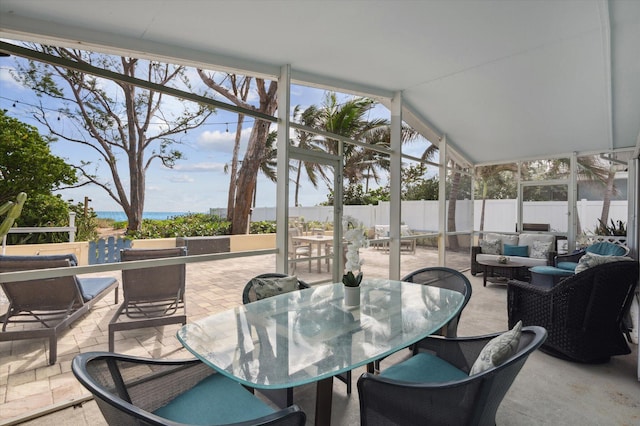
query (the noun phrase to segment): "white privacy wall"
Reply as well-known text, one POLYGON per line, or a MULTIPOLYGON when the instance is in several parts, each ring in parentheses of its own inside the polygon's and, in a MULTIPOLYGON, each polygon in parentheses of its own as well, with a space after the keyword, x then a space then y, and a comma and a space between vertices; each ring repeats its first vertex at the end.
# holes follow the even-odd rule
MULTIPOLYGON (((552 232, 567 232, 567 215, 565 202, 525 202, 524 207, 523 223, 549 223, 552 232)), ((438 231, 438 201, 402 201, 402 222, 415 231, 438 231)), ((517 221, 517 200, 486 200, 484 231, 514 232, 517 221)), ((382 202, 377 206, 344 206, 344 215, 355 218, 368 228, 378 225, 389 225, 389 202, 382 202)), ((602 202, 582 200, 576 204, 582 230, 586 232, 593 232, 597 225, 597 221, 601 214, 602 202)), ((329 206, 313 206, 309 207, 290 207, 289 212, 290 217, 300 217, 307 221, 331 222, 333 217, 333 208, 329 206)), ((456 207, 456 231, 468 231, 472 230, 468 213, 471 206, 471 200, 458 200, 456 207)), ((627 201, 611 201, 609 217, 615 221, 620 220, 627 223, 627 201)), ((275 207, 258 207, 253 210, 251 221, 275 220, 276 211, 275 207)), ((479 230, 482 205, 481 199, 473 202, 474 218, 473 230, 479 230)))

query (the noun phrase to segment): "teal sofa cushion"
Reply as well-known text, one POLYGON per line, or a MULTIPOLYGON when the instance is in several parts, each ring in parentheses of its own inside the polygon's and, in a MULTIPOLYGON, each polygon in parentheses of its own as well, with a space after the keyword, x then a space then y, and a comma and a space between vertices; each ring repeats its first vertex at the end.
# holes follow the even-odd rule
POLYGON ((405 361, 392 366, 379 373, 381 377, 402 381, 418 383, 438 383, 461 380, 469 377, 466 373, 449 363, 434 355, 421 352, 405 361))
POLYGON ((506 256, 526 257, 530 256, 528 251, 529 247, 528 246, 524 246, 512 245, 505 244, 504 247, 504 253, 502 253, 506 256))
POLYGON ((273 413, 273 409, 252 394, 238 383, 220 374, 212 374, 184 393, 175 398, 164 406, 154 411, 155 415, 177 422, 196 425, 208 425, 225 424, 250 420, 273 413))

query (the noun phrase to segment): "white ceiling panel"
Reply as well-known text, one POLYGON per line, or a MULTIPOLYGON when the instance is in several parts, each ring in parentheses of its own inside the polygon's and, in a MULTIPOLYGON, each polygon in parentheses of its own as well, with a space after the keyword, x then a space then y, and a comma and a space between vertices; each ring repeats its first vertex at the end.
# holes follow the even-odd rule
POLYGON ((387 97, 400 90, 417 128, 429 127, 437 134, 445 134, 460 153, 474 163, 482 163, 586 151, 635 147, 640 129, 640 1, 624 0, 416 1, 309 1, 87 0, 1 0, 0 5, 0 37, 44 42, 77 43, 102 51, 124 53, 265 76, 276 76, 281 66, 290 63, 295 80, 313 85, 324 84, 352 92, 387 97))

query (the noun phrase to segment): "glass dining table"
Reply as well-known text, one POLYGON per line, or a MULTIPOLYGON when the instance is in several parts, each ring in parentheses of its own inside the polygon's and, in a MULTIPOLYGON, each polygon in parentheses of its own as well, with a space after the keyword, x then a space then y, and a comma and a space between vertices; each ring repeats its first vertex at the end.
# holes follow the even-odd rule
POLYGON ((458 312, 463 303, 464 296, 457 292, 436 287, 385 279, 364 279, 361 285, 361 301, 359 307, 344 306, 344 287, 342 283, 321 285, 264 299, 221 312, 183 326, 177 333, 178 340, 195 356, 220 373, 244 385, 257 389, 284 389, 316 382, 315 425, 330 425, 333 377, 387 356, 416 342, 438 330, 458 312))

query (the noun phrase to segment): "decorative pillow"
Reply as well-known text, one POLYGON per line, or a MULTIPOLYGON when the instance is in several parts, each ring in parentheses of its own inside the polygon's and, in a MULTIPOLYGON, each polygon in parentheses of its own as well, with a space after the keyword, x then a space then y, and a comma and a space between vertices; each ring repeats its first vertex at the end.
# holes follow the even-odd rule
POLYGON ((625 256, 616 256, 600 255, 592 253, 587 252, 581 257, 575 270, 576 274, 584 271, 591 267, 606 263, 622 261, 633 261, 633 259, 625 256))
POLYGON ((275 278, 253 278, 253 285, 257 300, 260 300, 266 298, 293 291, 297 289, 298 281, 297 276, 287 276, 289 277, 275 278))
POLYGON ((481 250, 482 254, 490 254, 501 255, 501 241, 496 239, 482 239, 479 243, 481 250))
POLYGON ((534 241, 530 251, 529 257, 539 259, 547 259, 550 251, 552 247, 553 243, 550 243, 542 241, 534 241))
POLYGON ((527 257, 528 257, 529 253, 528 252, 528 246, 522 246, 505 244, 504 247, 504 253, 502 253, 506 256, 527 257))
POLYGON ((491 368, 499 366, 516 352, 519 344, 522 326, 522 321, 518 321, 512 329, 492 339, 485 345, 471 369, 469 375, 478 374, 491 368))

